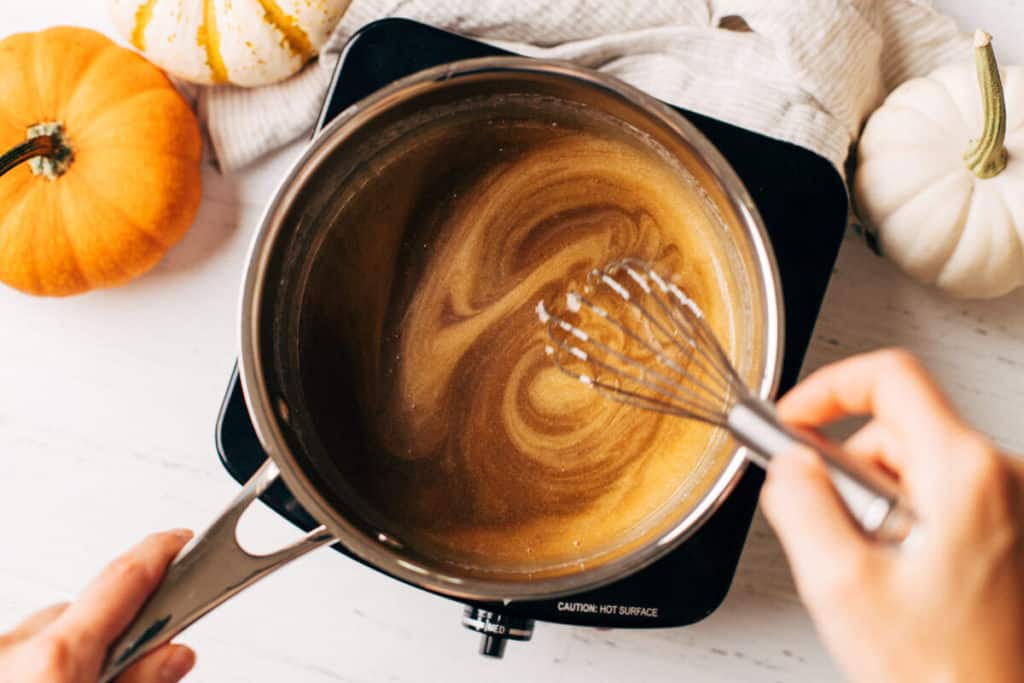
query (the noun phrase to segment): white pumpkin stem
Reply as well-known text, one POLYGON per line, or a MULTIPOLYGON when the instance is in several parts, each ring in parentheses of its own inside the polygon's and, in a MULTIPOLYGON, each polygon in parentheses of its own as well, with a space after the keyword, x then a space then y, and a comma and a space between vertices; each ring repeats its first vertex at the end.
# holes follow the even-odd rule
POLYGON ((28 129, 26 141, 16 146, 0 156, 0 176, 28 160, 33 174, 55 179, 65 172, 73 159, 73 152, 64 134, 63 127, 60 123, 45 123, 32 126, 28 129))
POLYGON ((967 167, 979 178, 990 178, 1001 172, 1007 164, 1007 151, 1004 144, 1006 129, 1006 108, 1001 79, 991 42, 991 36, 983 31, 977 30, 974 41, 978 83, 981 91, 984 116, 983 129, 979 138, 971 142, 963 156, 967 167))

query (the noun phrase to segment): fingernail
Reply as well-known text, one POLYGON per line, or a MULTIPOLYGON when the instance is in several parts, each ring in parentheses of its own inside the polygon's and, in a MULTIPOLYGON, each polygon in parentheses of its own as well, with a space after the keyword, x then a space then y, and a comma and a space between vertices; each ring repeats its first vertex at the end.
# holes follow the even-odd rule
POLYGON ((172 529, 168 533, 182 540, 186 541, 191 539, 194 535, 192 530, 186 528, 172 529))
POLYGON ((159 680, 163 683, 175 683, 187 674, 193 667, 195 660, 195 655, 193 651, 186 647, 176 647, 167 657, 162 664, 159 670, 159 680))

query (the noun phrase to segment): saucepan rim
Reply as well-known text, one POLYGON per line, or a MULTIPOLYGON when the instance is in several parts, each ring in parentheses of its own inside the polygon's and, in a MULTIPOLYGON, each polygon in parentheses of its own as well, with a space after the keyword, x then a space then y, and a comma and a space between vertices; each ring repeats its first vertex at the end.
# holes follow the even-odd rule
POLYGON ((723 156, 693 125, 667 105, 613 77, 570 63, 519 57, 498 56, 462 60, 423 70, 397 81, 347 108, 319 133, 281 181, 265 209, 251 244, 243 280, 239 320, 240 376, 245 402, 261 444, 279 469, 288 488, 312 517, 325 526, 348 550, 366 562, 405 581, 454 598, 474 600, 515 600, 552 598, 591 589, 636 572, 664 555, 699 528, 718 508, 738 482, 748 462, 740 446, 695 507, 661 536, 609 561, 568 574, 544 578, 510 580, 454 576, 450 569, 443 571, 412 562, 383 538, 372 539, 337 511, 317 489, 288 446, 267 387, 263 359, 270 355, 265 348, 260 315, 264 294, 275 285, 266 281, 268 267, 291 203, 332 151, 358 129, 351 122, 359 116, 381 111, 437 82, 485 73, 506 74, 520 72, 573 81, 575 85, 605 90, 639 108, 692 147, 725 195, 750 240, 763 295, 765 332, 763 377, 755 392, 763 399, 772 396, 778 387, 783 347, 783 309, 777 265, 764 224, 746 188, 723 156))

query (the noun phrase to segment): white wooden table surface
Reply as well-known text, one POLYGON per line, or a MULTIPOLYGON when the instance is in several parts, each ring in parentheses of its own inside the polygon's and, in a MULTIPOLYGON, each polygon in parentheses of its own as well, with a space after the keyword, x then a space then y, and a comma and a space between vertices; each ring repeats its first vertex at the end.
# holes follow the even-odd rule
MULTIPOLYGON (((205 195, 195 227, 152 273, 125 287, 67 300, 42 300, 0 290, 0 630, 39 606, 71 597, 102 564, 148 531, 177 526, 203 527, 238 489, 216 459, 213 440, 214 422, 235 354, 236 299, 246 248, 265 199, 301 145, 294 145, 237 175, 223 176, 204 164, 205 195)), ((511 644, 503 662, 476 655, 478 637, 459 626, 461 606, 404 586, 329 551, 313 553, 252 588, 190 629, 181 639, 199 650, 198 665, 189 680, 223 683, 441 680, 630 681, 825 681, 839 678, 797 598, 777 541, 760 516, 754 524, 730 595, 714 616, 692 627, 655 631, 600 631, 539 624, 531 644, 511 644)), ((910 281, 868 251, 857 237, 847 236, 821 315, 804 371, 853 353, 897 343, 918 352, 970 420, 1011 450, 1024 451, 1021 410, 1024 399, 1024 291, 987 304, 950 302, 910 281)), ((0 3, 0 35, 62 23, 92 26, 112 35, 103 0, 34 0, 0 3)), ((1024 4, 1018 0, 940 0, 969 29, 980 23, 993 33, 1004 63, 1024 63, 1024 4)), ((246 519, 242 537, 257 550, 295 537, 294 529, 267 510, 255 506, 246 519)))

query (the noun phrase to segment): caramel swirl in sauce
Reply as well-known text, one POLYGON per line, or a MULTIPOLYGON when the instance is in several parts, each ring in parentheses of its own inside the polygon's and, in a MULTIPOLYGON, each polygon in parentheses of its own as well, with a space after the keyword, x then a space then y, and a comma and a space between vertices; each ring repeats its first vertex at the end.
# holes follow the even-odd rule
POLYGON ((408 149, 392 144, 396 162, 381 162, 354 198, 376 196, 374 212, 350 205, 348 217, 372 222, 320 260, 330 264, 319 277, 331 277, 352 299, 321 304, 316 333, 335 342, 356 368, 350 373, 360 421, 367 427, 366 448, 339 447, 339 467, 387 531, 411 546, 461 564, 521 572, 599 557, 664 514, 708 452, 723 448, 721 436, 709 427, 616 404, 559 372, 544 352, 547 336, 533 309, 539 300, 555 300, 592 268, 626 256, 640 257, 674 273, 729 350, 734 334, 713 215, 685 173, 634 136, 593 127, 482 119, 473 123, 419 131, 408 149), (377 285, 349 281, 357 273, 377 285))

